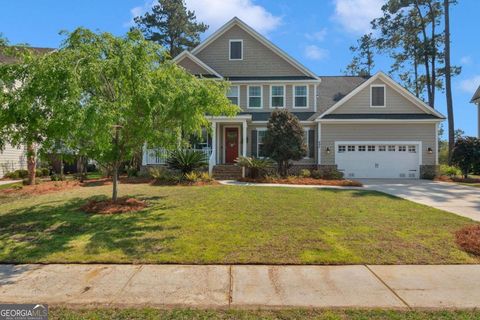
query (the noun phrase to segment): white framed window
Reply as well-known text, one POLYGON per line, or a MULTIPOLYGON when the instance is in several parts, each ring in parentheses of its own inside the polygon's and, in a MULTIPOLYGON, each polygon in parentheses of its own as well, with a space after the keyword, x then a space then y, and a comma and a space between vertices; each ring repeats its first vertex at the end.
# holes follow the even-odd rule
POLYGON ((346 146, 344 145, 339 145, 338 148, 338 152, 341 153, 345 152, 346 150, 346 146))
POLYGON ((285 86, 281 85, 274 85, 270 86, 270 107, 273 108, 284 108, 285 106, 285 86))
POLYGON ((378 151, 383 152, 387 151, 386 150, 386 146, 384 145, 379 145, 378 147, 378 151))
POLYGON ((266 157, 266 155, 264 149, 264 145, 263 140, 266 134, 267 130, 266 128, 260 128, 258 129, 257 130, 257 156, 258 158, 262 158, 266 157))
POLYGON ((370 107, 375 108, 383 108, 387 105, 385 103, 386 97, 386 89, 385 85, 371 85, 370 88, 370 107))
POLYGON ((358 151, 362 152, 366 151, 366 146, 365 145, 361 145, 359 146, 358 147, 358 151))
POLYGON ((391 152, 395 152, 396 148, 394 145, 389 145, 388 147, 388 151, 391 152))
POLYGON ((354 152, 356 148, 356 146, 354 145, 350 145, 347 147, 347 151, 350 152, 354 152))
POLYGON ((229 60, 243 60, 243 40, 241 39, 233 39, 229 40, 229 60))
POLYGON ((231 103, 236 105, 240 105, 240 86, 236 85, 234 86, 230 86, 230 87, 227 93, 227 97, 231 102, 231 103))
POLYGON ((405 146, 398 146, 398 151, 401 152, 406 152, 407 151, 407 147, 405 146))
POLYGON ((416 153, 416 146, 414 145, 409 145, 408 148, 408 152, 411 153, 416 153))
POLYGON ((376 146, 374 145, 368 145, 367 150, 367 151, 372 152, 374 152, 376 150, 376 146))
POLYGON ((262 86, 248 86, 248 103, 247 108, 262 108, 262 86))
POLYGON ((293 107, 296 108, 308 108, 308 86, 306 85, 295 85, 293 88, 293 107))

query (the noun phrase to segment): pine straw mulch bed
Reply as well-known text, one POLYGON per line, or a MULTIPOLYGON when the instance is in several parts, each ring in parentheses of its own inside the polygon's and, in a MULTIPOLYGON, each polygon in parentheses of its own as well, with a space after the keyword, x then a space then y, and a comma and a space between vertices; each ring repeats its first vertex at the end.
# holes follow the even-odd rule
POLYGON ((445 182, 456 182, 469 184, 470 183, 474 184, 476 183, 480 183, 480 179, 478 178, 469 178, 457 177, 443 176, 439 176, 434 180, 445 182))
POLYGON ((238 180, 242 182, 257 183, 263 183, 284 184, 312 185, 338 186, 346 186, 361 187, 364 185, 358 181, 352 180, 330 180, 310 178, 296 177, 294 178, 285 178, 271 179, 259 178, 255 179, 251 178, 242 178, 238 180))
POLYGON ((131 212, 140 211, 148 206, 146 202, 138 199, 126 197, 122 197, 117 199, 115 202, 111 199, 105 200, 91 200, 84 205, 79 208, 86 213, 99 214, 117 214, 131 212))
POLYGON ((459 230, 455 233, 456 239, 457 244, 465 251, 471 254, 475 255, 480 256, 480 224, 468 226, 459 230))
POLYGON ((18 186, 6 189, 0 191, 0 195, 2 193, 8 195, 39 195, 54 192, 72 189, 77 187, 82 184, 78 181, 43 181, 38 184, 34 185, 26 185, 19 187, 18 186))

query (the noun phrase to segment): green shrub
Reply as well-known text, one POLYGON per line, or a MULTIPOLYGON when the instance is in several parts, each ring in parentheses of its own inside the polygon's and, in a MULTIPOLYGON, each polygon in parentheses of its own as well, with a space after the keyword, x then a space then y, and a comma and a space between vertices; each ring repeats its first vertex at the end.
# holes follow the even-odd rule
POLYGON ((460 169, 454 166, 442 165, 440 167, 440 174, 443 175, 448 176, 451 178, 453 178, 457 176, 460 176, 462 173, 460 169))
POLYGON ((192 172, 186 173, 184 176, 185 181, 193 183, 193 182, 197 182, 199 180, 200 176, 197 172, 193 171, 192 172))
POLYGON ((311 177, 315 179, 321 179, 322 177, 322 172, 320 170, 314 169, 316 170, 312 170, 311 173, 311 177))
POLYGON ((237 165, 241 167, 248 168, 248 173, 249 177, 255 179, 264 174, 268 168, 273 166, 274 164, 273 160, 267 159, 268 158, 263 159, 252 157, 247 157, 239 156, 235 161, 237 165))
POLYGON ((203 172, 201 173, 200 173, 199 177, 200 181, 205 182, 212 182, 214 180, 212 176, 207 172, 203 172))
POLYGON ((40 169, 41 171, 41 176, 44 177, 45 177, 49 176, 50 172, 50 169, 48 168, 42 168, 40 169))
POLYGON ((172 152, 167 160, 167 164, 169 168, 173 169, 178 170, 184 175, 202 167, 206 165, 205 156, 203 152, 187 149, 179 149, 172 152))
POLYGON ((136 167, 127 167, 126 172, 128 177, 137 177, 139 172, 136 167))
POLYGON ((177 183, 181 180, 181 176, 180 176, 174 172, 163 167, 155 167, 149 169, 149 175, 158 183, 177 183))
POLYGON ((17 171, 10 171, 12 172, 8 172, 3 176, 10 179, 19 179, 19 176, 17 171))
POLYGON ((51 181, 63 181, 65 180, 65 176, 63 176, 59 174, 54 173, 54 175, 53 173, 50 177, 51 181))
POLYGON ((311 176, 311 173, 309 169, 304 169, 300 170, 300 176, 304 178, 307 178, 311 176))
POLYGON ((343 173, 334 168, 324 169, 322 173, 322 178, 326 180, 339 180, 343 178, 343 173))
POLYGON ((22 179, 27 178, 29 174, 28 171, 29 170, 20 169, 18 170, 14 171, 18 173, 18 177, 22 179))

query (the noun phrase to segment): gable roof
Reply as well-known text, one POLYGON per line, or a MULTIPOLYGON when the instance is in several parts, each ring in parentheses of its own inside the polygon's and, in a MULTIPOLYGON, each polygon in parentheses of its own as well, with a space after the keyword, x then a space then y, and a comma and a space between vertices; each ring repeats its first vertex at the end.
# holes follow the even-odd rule
POLYGON ((471 100, 471 102, 476 103, 480 103, 480 86, 479 86, 474 94, 474 95, 471 100))
POLYGON ((179 63, 184 59, 187 58, 189 59, 203 69, 209 73, 207 74, 213 75, 221 79, 223 79, 223 78, 220 74, 210 67, 203 62, 191 53, 189 51, 185 50, 174 58, 173 61, 174 62, 178 64, 179 63))
POLYGON ((321 80, 321 84, 318 91, 318 106, 320 110, 325 110, 331 107, 336 103, 342 99, 349 93, 357 87, 363 83, 368 80, 368 77, 354 76, 319 76, 321 80))
POLYGON ((190 52, 195 55, 200 52, 216 39, 226 32, 234 26, 238 26, 250 35, 282 58, 287 62, 306 75, 314 79, 319 80, 319 78, 311 71, 274 44, 237 17, 234 17, 228 22, 216 31, 196 47, 190 52))
POLYGON ((440 113, 415 96, 383 72, 378 72, 373 76, 368 79, 358 86, 344 97, 320 115, 316 120, 323 118, 324 116, 329 114, 338 108, 362 90, 366 88, 376 80, 379 79, 383 81, 400 94, 420 109, 426 113, 434 115, 441 119, 445 119, 445 116, 440 113))

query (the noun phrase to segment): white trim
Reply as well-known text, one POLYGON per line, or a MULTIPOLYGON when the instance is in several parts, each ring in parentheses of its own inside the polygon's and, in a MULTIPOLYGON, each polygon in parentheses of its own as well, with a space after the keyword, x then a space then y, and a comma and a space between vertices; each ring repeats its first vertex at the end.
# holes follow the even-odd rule
POLYGON ((406 123, 404 124, 411 123, 439 123, 445 121, 442 119, 404 119, 406 120, 400 119, 319 119, 317 118, 316 122, 327 123, 333 123, 340 124, 345 123, 343 124, 360 123, 364 124, 367 123, 406 123))
POLYGON ((426 113, 436 115, 444 120, 445 116, 429 106, 400 85, 388 76, 382 72, 379 72, 370 78, 348 94, 343 98, 328 109, 316 119, 321 119, 323 116, 331 113, 342 105, 349 100, 358 93, 374 82, 375 80, 379 79, 387 83, 391 88, 395 90, 426 113))
POLYGON ((228 30, 235 25, 237 25, 266 46, 281 57, 290 64, 305 74, 319 80, 318 76, 290 56, 256 31, 249 26, 237 17, 234 17, 220 28, 212 34, 205 40, 191 51, 194 54, 196 54, 202 50, 228 30))
POLYGON ((267 131, 267 128, 266 127, 262 127, 254 129, 255 130, 256 130, 257 137, 256 138, 256 147, 255 145, 256 151, 256 158, 266 158, 264 157, 260 157, 259 154, 259 147, 258 149, 259 143, 258 144, 259 138, 259 131, 267 131))
POLYGON ((210 73, 214 75, 215 75, 221 79, 223 79, 223 76, 222 76, 217 72, 195 56, 191 53, 189 51, 185 50, 175 57, 172 61, 176 63, 176 64, 180 63, 183 59, 188 57, 190 59, 204 69, 210 73))
MULTIPOLYGON (((241 89, 240 85, 231 85, 230 88, 233 87, 237 87, 238 89, 237 102, 238 102, 237 106, 241 106, 240 98, 241 94, 240 93, 241 89)), ((228 93, 227 91, 227 98, 229 98, 228 93)), ((234 96, 229 96, 232 97, 234 96)))
POLYGON ((387 104, 386 93, 386 85, 384 84, 371 84, 370 87, 370 108, 386 108, 387 104), (384 92, 384 102, 383 106, 373 106, 373 88, 376 88, 374 87, 379 87, 383 88, 384 92))
POLYGON ((322 123, 318 122, 317 127, 318 134, 317 151, 317 164, 320 165, 321 163, 321 124, 322 123))
POLYGON ((211 116, 207 117, 209 121, 226 122, 238 122, 244 120, 251 120, 253 116, 249 115, 237 115, 233 117, 223 116, 211 116))
MULTIPOLYGON (((313 125, 317 122, 315 121, 298 121, 303 125, 307 124, 309 125, 313 125)), ((266 124, 269 122, 267 121, 251 121, 251 124, 266 124)), ((318 121, 317 123, 319 123, 318 121)))
MULTIPOLYGON (((251 109, 258 110, 263 109, 263 85, 248 85, 247 88, 247 109, 251 109), (260 87, 260 107, 250 107, 250 90, 249 92, 250 87, 260 87)), ((255 97, 259 97, 257 96, 252 96, 255 97)))
MULTIPOLYGON (((270 99, 269 108, 272 109, 284 109, 286 106, 286 86, 284 85, 269 85, 269 101, 270 99), (272 106, 272 102, 273 98, 272 89, 274 87, 283 87, 283 106, 275 107, 272 106)), ((275 96, 278 97, 280 96, 275 96)))
POLYGON ((241 143, 240 136, 240 132, 241 128, 240 125, 229 125, 227 126, 223 126, 223 135, 222 139, 223 143, 223 162, 221 163, 225 164, 227 163, 226 160, 226 129, 229 128, 237 128, 238 132, 238 152, 237 150, 239 157, 241 153, 239 152, 241 151, 240 146, 240 141, 241 143))
POLYGON ((438 155, 439 149, 438 151, 439 146, 438 139, 438 127, 439 123, 436 123, 435 126, 435 164, 438 165, 439 163, 438 155))
POLYGON ((229 61, 242 61, 244 56, 244 48, 243 39, 230 39, 229 42, 229 53, 228 59, 229 57, 229 61), (231 56, 231 43, 233 42, 240 42, 241 44, 241 58, 239 59, 232 59, 231 56))
POLYGON ((237 84, 250 84, 250 83, 254 84, 259 83, 265 84, 265 85, 278 83, 288 85, 304 84, 305 83, 314 84, 318 84, 321 82, 318 80, 314 80, 302 79, 300 80, 229 80, 229 82, 237 84))
POLYGON ((314 112, 317 112, 317 85, 314 85, 314 112))
MULTIPOLYGON (((292 108, 295 109, 307 109, 310 107, 309 104, 309 85, 307 84, 298 84, 292 86, 292 108), (296 106, 296 87, 306 87, 306 106, 296 106)), ((304 96, 300 96, 298 97, 302 97, 304 96)))
POLYGON ((305 127, 303 128, 304 132, 304 136, 307 143, 306 142, 307 150, 307 155, 302 159, 312 159, 312 158, 308 156, 310 149, 310 144, 313 143, 309 141, 309 131, 314 129, 307 127, 306 129, 305 127))

